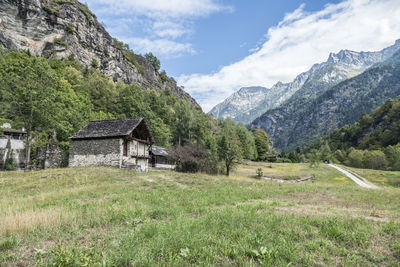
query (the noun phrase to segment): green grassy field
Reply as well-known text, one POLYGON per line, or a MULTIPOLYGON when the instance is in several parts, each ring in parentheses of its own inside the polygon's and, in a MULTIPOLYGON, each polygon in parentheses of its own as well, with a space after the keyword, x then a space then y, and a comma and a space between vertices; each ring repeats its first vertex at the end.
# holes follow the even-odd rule
POLYGON ((362 169, 353 168, 345 166, 343 167, 358 175, 380 186, 391 186, 400 187, 400 172, 396 171, 384 171, 380 170, 362 169))
POLYGON ((260 163, 245 163, 249 165, 239 165, 231 177, 176 173, 169 171, 152 171, 147 174, 134 174, 125 170, 98 167, 50 170, 34 172, 0 172, 0 265, 83 266, 144 266, 163 265, 176 266, 199 265, 264 265, 286 266, 290 265, 371 266, 400 266, 400 189, 393 187, 386 187, 376 190, 361 189, 340 173, 325 165, 313 170, 304 164, 272 164, 260 163), (312 181, 295 184, 278 183, 250 178, 260 166, 267 177, 299 177, 310 174, 316 175, 312 181))

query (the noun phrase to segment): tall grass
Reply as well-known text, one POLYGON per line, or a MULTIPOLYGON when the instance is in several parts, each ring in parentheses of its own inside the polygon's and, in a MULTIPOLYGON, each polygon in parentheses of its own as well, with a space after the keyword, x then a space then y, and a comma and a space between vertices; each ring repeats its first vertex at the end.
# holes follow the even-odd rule
MULTIPOLYGON (((336 179, 343 176, 329 168, 310 169, 305 165, 272 164, 272 168, 262 170, 272 175, 286 173, 292 175, 314 172, 316 179, 311 182, 299 184, 280 184, 246 177, 241 165, 231 177, 176 173, 171 171, 152 171, 147 174, 136 174, 123 170, 102 167, 50 170, 26 173, 22 172, 0 173, 0 260, 6 265, 106 266, 125 265, 165 265, 169 266, 204 265, 265 265, 396 265, 399 260, 399 229, 400 207, 398 201, 400 192, 392 187, 375 190, 363 189, 350 182, 336 179)), ((250 175, 254 175, 259 164, 254 164, 250 175)))

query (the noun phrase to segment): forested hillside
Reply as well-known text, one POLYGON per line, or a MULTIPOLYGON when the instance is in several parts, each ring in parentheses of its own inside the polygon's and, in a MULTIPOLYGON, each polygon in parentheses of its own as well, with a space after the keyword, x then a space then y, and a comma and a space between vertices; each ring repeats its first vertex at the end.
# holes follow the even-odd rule
POLYGON ((336 130, 327 137, 320 140, 303 151, 306 153, 314 149, 319 149, 331 151, 324 156, 354 167, 366 168, 400 170, 400 96, 395 99, 390 99, 376 109, 370 115, 364 114, 360 120, 352 125, 348 125, 336 130))
POLYGON ((156 145, 169 147, 174 146, 182 147, 188 144, 195 144, 186 152, 194 154, 196 150, 204 150, 204 165, 190 170, 196 171, 200 169, 207 171, 217 172, 219 162, 227 162, 231 165, 235 161, 243 158, 256 159, 258 154, 254 135, 243 126, 239 125, 230 120, 215 120, 184 100, 172 95, 169 89, 161 92, 149 89, 145 90, 135 84, 126 84, 121 81, 115 82, 107 76, 101 73, 95 65, 89 69, 72 58, 61 60, 55 57, 48 59, 26 52, 7 50, 2 49, 0 55, 0 122, 10 122, 14 128, 25 127, 33 143, 33 157, 36 147, 49 143, 58 143, 68 150, 69 138, 90 120, 137 117, 144 117, 154 138, 156 145))
POLYGON ((396 52, 392 57, 387 60, 372 67, 363 73, 351 79, 346 80, 331 88, 314 99, 307 97, 298 97, 289 103, 278 108, 269 111, 252 123, 252 127, 258 127, 264 129, 273 139, 274 147, 285 150, 291 151, 299 147, 311 144, 317 139, 330 133, 339 127, 348 124, 353 123, 360 119, 363 113, 369 113, 389 98, 393 98, 400 95, 400 52, 396 52))

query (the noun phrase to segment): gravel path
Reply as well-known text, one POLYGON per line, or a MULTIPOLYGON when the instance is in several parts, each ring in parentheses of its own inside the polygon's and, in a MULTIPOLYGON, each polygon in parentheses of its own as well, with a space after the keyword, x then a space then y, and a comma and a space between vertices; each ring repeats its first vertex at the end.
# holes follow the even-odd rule
POLYGON ((367 188, 373 189, 377 188, 377 186, 367 183, 358 178, 349 172, 333 164, 330 164, 328 165, 336 169, 344 174, 349 178, 362 187, 367 188))

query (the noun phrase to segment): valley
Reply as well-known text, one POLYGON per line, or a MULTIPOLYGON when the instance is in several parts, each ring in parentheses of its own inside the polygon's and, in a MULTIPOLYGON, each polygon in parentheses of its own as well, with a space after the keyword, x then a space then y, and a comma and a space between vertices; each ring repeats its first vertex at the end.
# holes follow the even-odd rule
POLYGON ((0 0, 0 266, 400 266, 400 40, 394 41, 400 29, 399 6, 396 0, 342 1, 309 1, 296 7, 294 1, 227 1, 207 0, 147 1, 41 0, 0 0))

